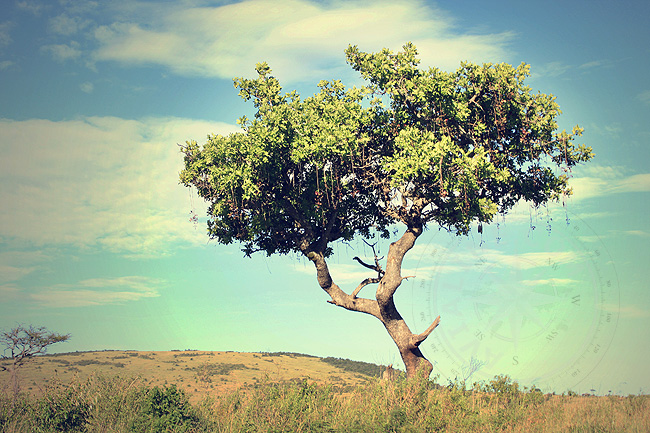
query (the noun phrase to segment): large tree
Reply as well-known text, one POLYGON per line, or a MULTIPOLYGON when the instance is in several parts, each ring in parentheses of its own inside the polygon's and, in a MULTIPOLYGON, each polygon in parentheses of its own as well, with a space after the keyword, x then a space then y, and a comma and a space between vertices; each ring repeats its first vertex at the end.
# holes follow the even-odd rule
POLYGON ((428 376, 433 367, 418 348, 439 323, 440 316, 423 333, 413 333, 397 310, 393 296, 405 278, 401 273, 401 263, 427 225, 434 224, 461 235, 468 234, 472 226, 490 223, 498 212, 505 213, 521 199, 539 206, 570 192, 567 173, 571 167, 592 157, 591 149, 572 143, 583 131, 576 126, 571 133, 557 131, 556 117, 561 113, 553 95, 532 92, 524 83, 530 68, 523 64, 516 68, 506 64, 462 64, 456 72, 419 68, 416 47, 407 43, 401 52, 366 53, 351 45, 346 51, 348 63, 370 83, 362 88, 347 88, 339 81, 320 81, 319 92, 303 100, 296 92, 284 93, 266 63, 257 64, 257 79, 234 79, 242 97, 255 103, 255 119, 239 118, 242 131, 226 136, 210 135, 203 147, 190 140, 182 148, 186 168, 180 174, 181 183, 196 190, 208 203, 208 234, 221 243, 241 242, 246 256, 261 251, 268 255, 298 252, 314 263, 319 284, 334 305, 379 318, 398 348, 410 378, 420 370, 428 376), (377 236, 387 238, 396 226, 402 235, 390 244, 385 263, 355 260, 376 273, 346 292, 332 280, 327 263, 334 242, 359 236, 367 240, 377 236), (359 297, 360 290, 371 284, 378 285, 374 296, 359 297))

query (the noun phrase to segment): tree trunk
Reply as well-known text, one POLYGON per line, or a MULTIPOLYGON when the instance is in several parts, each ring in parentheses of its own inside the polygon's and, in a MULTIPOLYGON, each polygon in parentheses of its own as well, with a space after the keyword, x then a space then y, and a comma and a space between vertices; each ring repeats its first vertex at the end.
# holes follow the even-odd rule
POLYGON ((380 279, 366 279, 350 296, 342 290, 332 281, 323 253, 311 251, 305 254, 316 266, 318 283, 321 287, 331 298, 330 303, 354 311, 362 312, 373 316, 380 320, 397 346, 406 369, 407 377, 411 378, 420 375, 428 378, 434 367, 424 356, 418 347, 437 326, 440 320, 439 315, 428 329, 420 334, 413 334, 397 310, 393 299, 395 291, 407 277, 401 277, 401 267, 404 256, 413 246, 417 238, 422 232, 422 227, 409 227, 400 239, 390 245, 387 258, 386 271, 380 279), (379 283, 374 300, 357 297, 357 293, 370 281, 379 283))
MULTIPOLYGON (((394 305, 393 299, 391 297, 386 307, 381 308, 382 314, 381 320, 397 347, 406 369, 407 378, 411 378, 421 374, 428 378, 433 369, 432 364, 424 356, 419 348, 419 344, 423 341, 425 337, 419 341, 411 331, 405 321, 399 314, 394 305)), ((434 323, 436 327, 439 320, 438 318, 434 323)))

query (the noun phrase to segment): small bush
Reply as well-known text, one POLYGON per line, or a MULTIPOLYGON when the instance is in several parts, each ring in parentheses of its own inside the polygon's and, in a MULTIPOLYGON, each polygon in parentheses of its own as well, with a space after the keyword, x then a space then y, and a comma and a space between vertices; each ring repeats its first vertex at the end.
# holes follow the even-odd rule
POLYGON ((163 388, 155 387, 148 392, 145 402, 142 417, 135 423, 136 431, 155 432, 185 432, 194 428, 198 424, 198 419, 183 390, 176 387, 176 385, 171 385, 163 388))
POLYGON ((84 399, 83 393, 79 387, 74 384, 66 386, 56 381, 52 386, 48 387, 43 397, 39 400, 35 406, 35 417, 40 425, 49 430, 67 432, 82 431, 87 421, 90 411, 90 406, 84 399))

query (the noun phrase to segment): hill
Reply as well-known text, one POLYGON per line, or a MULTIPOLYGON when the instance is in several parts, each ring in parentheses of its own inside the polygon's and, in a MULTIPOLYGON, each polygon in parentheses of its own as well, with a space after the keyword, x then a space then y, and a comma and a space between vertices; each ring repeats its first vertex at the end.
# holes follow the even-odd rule
MULTIPOLYGON (((36 395, 41 394, 46 385, 56 378, 65 383, 71 381, 75 376, 83 380, 94 374, 127 377, 139 377, 151 386, 173 384, 184 389, 193 400, 208 394, 219 395, 240 387, 254 387, 265 380, 284 382, 306 378, 322 384, 330 384, 335 388, 346 390, 379 375, 384 367, 373 364, 336 358, 320 358, 309 355, 282 352, 276 353, 245 353, 226 351, 166 351, 162 352, 116 351, 94 351, 44 355, 35 357, 23 366, 19 372, 22 389, 36 395)), ((9 387, 9 373, 0 374, 0 387, 9 387)))

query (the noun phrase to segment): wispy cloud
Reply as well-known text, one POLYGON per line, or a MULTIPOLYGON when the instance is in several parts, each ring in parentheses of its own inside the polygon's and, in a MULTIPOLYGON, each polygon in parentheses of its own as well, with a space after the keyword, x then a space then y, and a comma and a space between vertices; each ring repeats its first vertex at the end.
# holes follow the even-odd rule
POLYGON ((644 237, 642 238, 650 237, 650 232, 641 230, 628 230, 623 232, 624 234, 637 237, 644 237))
POLYGON ((37 251, 31 251, 11 250, 5 245, 4 251, 0 251, 0 284, 16 281, 36 271, 44 263, 50 260, 50 258, 45 251, 41 250, 37 251))
POLYGON ((575 251, 548 251, 532 252, 514 255, 509 255, 497 250, 488 251, 482 254, 488 262, 504 267, 524 270, 548 266, 552 264, 562 265, 584 261, 585 256, 579 252, 575 251))
POLYGON ((608 179, 600 177, 583 177, 572 179, 571 184, 574 190, 573 200, 580 200, 614 194, 634 192, 646 192, 650 191, 650 173, 645 173, 616 179, 608 179))
POLYGON ((19 299, 23 297, 21 292, 19 288, 14 284, 10 283, 11 284, 4 284, 0 285, 0 302, 8 302, 19 299))
POLYGON ((596 60, 594 61, 587 62, 585 63, 580 65, 579 68, 582 69, 591 69, 600 67, 606 64, 607 62, 600 60, 596 60))
POLYGON ((10 35, 10 30, 12 26, 12 22, 2 22, 4 23, 0 23, 0 48, 2 48, 8 45, 12 42, 12 39, 10 35))
POLYGON ((558 77, 564 74, 574 66, 565 64, 561 62, 551 62, 541 65, 534 65, 531 69, 531 78, 534 79, 541 77, 551 77, 553 78, 558 77))
POLYGON ((641 308, 637 305, 627 305, 609 304, 605 304, 601 306, 602 311, 610 312, 618 314, 620 318, 626 319, 649 318, 650 316, 650 310, 641 308))
MULTIPOLYGON (((132 120, 105 117, 56 122, 41 120, 14 121, 0 119, 0 150, 3 156, 0 162, 0 236, 21 245, 71 245, 81 248, 97 248, 127 255, 154 256, 166 253, 172 245, 205 244, 204 227, 194 230, 188 220, 191 203, 187 189, 178 184, 177 176, 182 166, 182 158, 177 145, 189 139, 200 140, 209 133, 227 133, 237 130, 235 126, 219 123, 173 118, 132 120)), ((194 200, 199 216, 204 215, 203 202, 194 200)))
POLYGON ((29 296, 34 300, 51 307, 81 307, 111 304, 120 304, 132 301, 159 296, 159 288, 164 282, 160 280, 139 276, 127 276, 115 278, 99 278, 84 280, 72 285, 56 285, 48 289, 42 290, 29 296))
POLYGON ((90 20, 89 20, 74 16, 69 16, 65 14, 61 14, 49 20, 49 28, 53 33, 65 36, 73 35, 92 24, 90 20))
POLYGON ((593 165, 588 167, 582 167, 576 170, 576 176, 570 180, 570 184, 573 188, 574 192, 571 199, 574 201, 615 194, 637 192, 650 192, 650 173, 643 173, 631 174, 625 167, 614 167, 593 165))
POLYGON ((4 283, 8 282, 15 281, 33 272, 37 268, 33 267, 25 267, 11 266, 4 264, 0 264, 0 283, 4 283))
POLYGON ((442 12, 416 0, 398 2, 384 1, 319 2, 303 0, 248 0, 242 2, 212 7, 187 7, 187 3, 152 4, 138 3, 129 6, 129 19, 98 27, 94 33, 98 46, 93 55, 96 61, 114 61, 130 65, 156 64, 166 66, 176 74, 228 78, 250 74, 256 62, 267 61, 281 80, 312 80, 313 76, 339 78, 341 70, 351 73, 345 62, 343 52, 349 44, 357 44, 362 50, 399 49, 407 41, 414 41, 420 52, 424 64, 455 70, 461 60, 484 61, 507 60, 508 44, 514 37, 511 33, 472 35, 457 32, 451 19, 442 12))
POLYGON ((563 278, 549 278, 551 279, 528 280, 522 280, 521 284, 529 286, 568 286, 581 283, 578 281, 573 279, 563 278))
POLYGON ((39 16, 45 7, 44 5, 36 1, 26 0, 16 2, 16 5, 18 8, 37 16, 39 16))
POLYGON ((645 104, 650 104, 650 90, 647 90, 637 95, 637 99, 645 104))
POLYGON ((81 84, 80 85, 80 89, 85 93, 92 93, 94 89, 94 84, 91 82, 85 82, 81 84))
POLYGON ((56 61, 63 62, 67 60, 75 59, 80 57, 82 53, 81 49, 79 48, 79 44, 73 41, 70 45, 62 44, 46 45, 40 48, 42 51, 51 55, 56 61))

